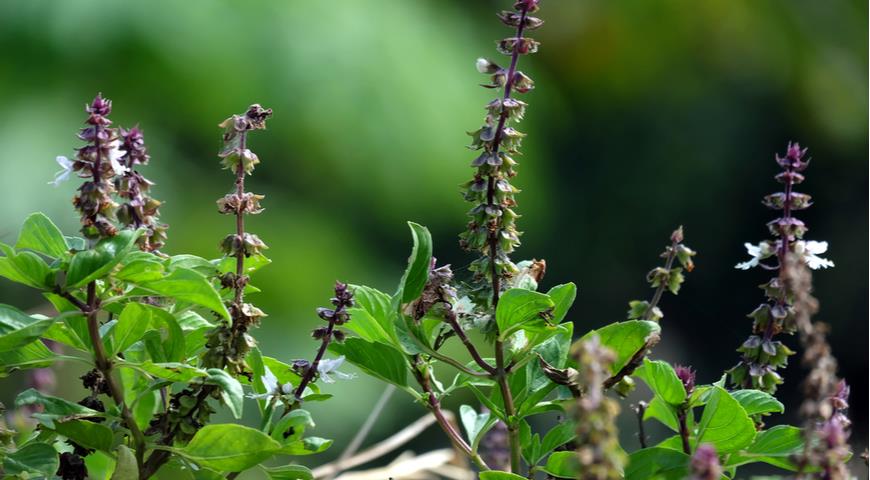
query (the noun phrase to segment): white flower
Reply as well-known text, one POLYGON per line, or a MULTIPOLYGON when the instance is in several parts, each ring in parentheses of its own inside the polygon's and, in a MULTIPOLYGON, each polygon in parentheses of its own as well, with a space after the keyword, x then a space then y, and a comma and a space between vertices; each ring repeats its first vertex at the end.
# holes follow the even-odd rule
POLYGON ((68 179, 72 172, 72 169, 74 162, 70 160, 64 156, 57 156, 56 161, 62 169, 56 173, 53 181, 47 182, 57 188, 60 184, 68 179))
POLYGON ((758 266, 760 261, 765 259, 773 255, 770 244, 767 242, 761 242, 757 246, 750 243, 745 243, 744 245, 748 253, 752 258, 746 262, 738 263, 734 268, 745 270, 758 266))
POLYGON ((494 73, 498 68, 498 66, 489 60, 485 58, 478 58, 476 61, 476 68, 478 72, 486 74, 490 73, 494 73))
POLYGON ((292 384, 289 382, 279 386, 277 377, 270 371, 268 367, 265 367, 265 374, 260 378, 265 387, 266 392, 261 394, 249 394, 247 398, 258 399, 266 399, 274 396, 276 397, 292 393, 293 388, 292 384))
POLYGON ((336 381, 329 376, 331 373, 339 379, 345 380, 354 378, 354 374, 346 374, 337 370, 345 360, 345 356, 341 356, 333 360, 323 359, 318 363, 317 370, 320 376, 320 379, 327 383, 333 383, 336 381))
POLYGON ((129 171, 127 167, 120 163, 120 159, 126 154, 126 151, 120 150, 121 143, 120 140, 115 140, 108 145, 111 149, 109 152, 109 160, 115 175, 119 176, 129 171))
POLYGON ((819 257, 818 255, 825 253, 827 250, 828 246, 827 242, 811 241, 800 241, 795 243, 795 250, 797 254, 801 255, 803 260, 807 265, 810 268, 814 270, 822 268, 834 267, 834 263, 830 260, 819 257))

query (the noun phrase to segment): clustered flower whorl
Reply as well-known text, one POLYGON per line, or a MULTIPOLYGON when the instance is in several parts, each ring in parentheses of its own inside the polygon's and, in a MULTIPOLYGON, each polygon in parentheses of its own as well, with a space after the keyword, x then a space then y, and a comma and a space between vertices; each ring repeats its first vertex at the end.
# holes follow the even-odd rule
POLYGON ((524 31, 538 28, 544 21, 528 15, 538 10, 537 0, 520 0, 514 4, 515 11, 503 11, 498 16, 504 24, 515 29, 515 35, 498 42, 498 51, 511 57, 507 69, 487 59, 477 59, 477 70, 490 76, 491 82, 482 86, 495 89, 503 88, 503 95, 486 104, 487 113, 483 126, 474 132, 469 132, 473 139, 470 148, 483 151, 470 165, 477 170, 473 179, 464 185, 464 198, 475 205, 468 213, 471 218, 466 231, 460 235, 460 244, 466 250, 480 252, 481 256, 471 264, 470 270, 474 273, 478 291, 484 292, 491 287, 494 298, 498 296, 504 280, 513 276, 518 270, 508 256, 520 243, 515 221, 518 216, 512 209, 517 205, 513 195, 519 191, 509 181, 516 174, 513 156, 519 154, 520 141, 525 135, 509 125, 523 119, 526 103, 511 97, 512 92, 526 93, 534 87, 534 82, 517 68, 519 55, 537 52, 539 42, 523 36, 524 31))
POLYGON ((117 205, 112 198, 114 191, 112 180, 120 171, 118 160, 123 152, 119 149, 120 143, 116 129, 110 128, 111 122, 108 117, 112 109, 112 102, 98 94, 90 105, 85 106, 88 116, 86 122, 87 126, 81 129, 78 137, 88 144, 78 149, 74 161, 64 166, 59 156, 58 161, 68 171, 76 172, 79 177, 91 179, 82 183, 73 201, 74 206, 81 213, 82 233, 86 239, 93 240, 114 236, 118 230, 112 222, 117 205))
POLYGON ((818 311, 818 302, 812 295, 812 274, 797 254, 789 254, 786 258, 784 281, 794 298, 795 321, 804 351, 802 361, 804 367, 810 370, 803 384, 804 398, 800 412, 806 423, 804 431, 806 437, 805 448, 798 462, 802 469, 817 467, 826 479, 843 480, 850 478, 846 463, 850 453, 848 442, 851 422, 845 413, 848 408, 849 386, 836 376, 837 360, 832 354, 826 336, 828 329, 826 324, 812 321, 811 317, 818 311))
POLYGON ((123 173, 115 178, 115 188, 121 198, 127 200, 117 209, 117 217, 119 222, 127 227, 133 229, 144 228, 145 232, 138 240, 139 247, 144 251, 157 251, 165 244, 167 225, 158 221, 160 201, 149 196, 148 192, 153 183, 143 176, 134 168, 138 165, 146 165, 150 158, 145 145, 143 132, 136 126, 128 130, 120 127, 121 148, 125 153, 120 159, 123 169, 123 173))
POLYGON ((596 480, 611 480, 622 478, 621 472, 626 459, 625 454, 619 445, 615 422, 620 410, 617 402, 605 395, 602 384, 609 376, 610 366, 615 359, 614 352, 601 345, 597 336, 589 340, 580 342, 573 347, 573 354, 579 366, 575 381, 583 395, 576 402, 575 414, 577 427, 577 436, 576 440, 581 479, 596 480))
POLYGON ((794 191, 794 186, 803 182, 804 178, 802 173, 808 166, 807 150, 796 143, 789 143, 785 157, 776 156, 776 161, 783 170, 774 178, 784 185, 784 190, 764 197, 763 204, 772 209, 782 211, 781 216, 768 223, 768 228, 775 239, 763 241, 759 245, 745 244, 753 258, 736 266, 742 270, 757 266, 769 270, 778 270, 778 274, 760 287, 769 300, 757 308, 748 316, 753 319, 753 333, 738 350, 742 355, 740 363, 729 370, 732 384, 742 388, 755 388, 772 394, 783 381, 777 370, 786 365, 788 356, 795 353, 781 342, 772 338, 781 333, 793 334, 796 329, 793 302, 793 293, 787 288, 784 276, 786 257, 792 253, 798 255, 804 264, 814 269, 833 266, 832 262, 816 255, 827 251, 827 243, 802 240, 807 228, 803 222, 792 215, 794 211, 807 209, 812 203, 809 195, 794 191), (773 265, 766 265, 763 261, 774 256, 778 262, 773 265))

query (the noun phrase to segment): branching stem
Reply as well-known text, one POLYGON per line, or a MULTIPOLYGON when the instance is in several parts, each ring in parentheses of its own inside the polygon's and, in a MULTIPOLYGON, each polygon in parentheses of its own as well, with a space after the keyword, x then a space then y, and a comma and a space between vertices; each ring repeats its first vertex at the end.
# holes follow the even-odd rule
POLYGON ((471 460, 480 470, 484 471, 489 470, 489 468, 479 454, 474 452, 459 432, 447 418, 441 408, 440 402, 432 389, 430 378, 428 365, 425 365, 420 356, 416 355, 413 369, 415 377, 426 395, 427 406, 433 414, 438 424, 450 439, 454 446, 468 456, 471 460))

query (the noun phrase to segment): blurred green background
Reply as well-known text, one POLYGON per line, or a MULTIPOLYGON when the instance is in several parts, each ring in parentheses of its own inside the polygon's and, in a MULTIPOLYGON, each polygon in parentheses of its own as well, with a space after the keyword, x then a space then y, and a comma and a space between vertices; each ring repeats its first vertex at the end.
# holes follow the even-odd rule
MULTIPOLYGON (((45 211, 68 233, 78 229, 69 203, 75 183, 50 188, 57 155, 72 155, 85 104, 99 91, 113 100, 115 125, 143 127, 153 160, 142 172, 157 183, 155 196, 166 201, 162 218, 172 225, 167 252, 217 256, 217 242, 232 229, 231 220, 216 213, 214 200, 231 189, 232 177, 218 167, 219 121, 256 101, 276 111, 268 129, 250 140, 263 162, 249 182, 251 191, 267 194, 265 214, 250 220, 250 229, 270 244, 273 263, 254 279, 265 291, 253 298, 269 315, 257 335, 265 352, 284 360, 312 356, 315 346, 306 333, 318 322, 313 309, 328 300, 334 279, 394 289, 410 247, 406 219, 428 225, 435 237, 437 257, 462 272, 471 259, 456 246, 467 207, 457 189, 472 173, 465 131, 478 127, 491 92, 475 86, 484 80, 473 68, 478 55, 499 60, 492 41, 508 34, 492 14, 511 1, 407 0, 113 2, 92 0, 5 0, 0 5, 0 241, 11 242, 28 212, 45 211)), ((758 201, 776 188, 774 155, 794 139, 809 147, 814 159, 802 190, 813 195, 817 205, 801 215, 811 228, 808 239, 827 240, 837 268, 815 275, 822 320, 832 325, 831 341, 853 393, 854 442, 862 452, 867 439, 868 214, 867 3, 856 0, 624 1, 544 0, 540 14, 548 23, 533 35, 543 43, 539 54, 520 62, 539 87, 523 98, 531 104, 522 128, 528 135, 517 179, 524 244, 516 258, 546 258, 549 269, 545 285, 575 281, 581 290, 571 315, 579 332, 624 318, 628 299, 649 297, 644 279, 674 226, 685 225, 688 244, 699 251, 696 268, 679 296, 664 299, 664 339, 654 355, 698 368, 702 382, 712 382, 737 361, 735 349, 750 332, 746 316, 763 298, 757 287, 768 274, 733 270, 746 255, 742 243, 766 238, 765 222, 774 217, 758 201)), ((315 434, 338 439, 323 460, 338 454, 369 412, 383 386, 361 377, 326 388, 337 398, 312 408, 320 419, 315 434)), ((423 410, 398 393, 372 435, 378 439, 420 416, 423 410)), ((787 420, 796 421, 801 366, 795 360, 786 373, 787 420)), ((0 302, 38 308, 41 298, 0 279, 0 302)), ((25 378, 16 375, 0 385, 0 399, 8 402, 25 378)), ((447 442, 434 431, 415 444, 418 451, 447 442)), ((69 375, 57 387, 70 396, 84 394, 69 375)), ((632 446, 633 423, 626 417, 622 433, 632 446)))

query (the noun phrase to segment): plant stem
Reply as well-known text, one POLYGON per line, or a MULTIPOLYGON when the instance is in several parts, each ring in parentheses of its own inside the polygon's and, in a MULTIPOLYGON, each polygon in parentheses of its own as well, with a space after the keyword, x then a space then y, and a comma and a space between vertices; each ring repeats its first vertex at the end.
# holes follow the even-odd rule
POLYGON ((142 466, 145 450, 145 438, 135 421, 125 402, 122 389, 112 375, 112 362, 108 357, 100 336, 98 315, 99 309, 99 301, 96 295, 96 281, 91 281, 87 287, 87 310, 82 312, 86 314, 89 336, 94 349, 95 364, 107 383, 110 395, 120 409, 125 424, 130 431, 134 441, 137 463, 142 466))
POLYGON ((647 448, 645 431, 643 419, 647 406, 646 402, 640 401, 637 405, 635 411, 637 415, 638 427, 638 438, 641 448, 647 448))
POLYGON ((510 449, 511 467, 512 473, 519 474, 521 469, 521 449, 518 426, 515 419, 516 411, 508 382, 508 377, 505 370, 504 353, 504 343, 500 340, 496 340, 495 348, 496 360, 496 379, 499 386, 504 406, 507 423, 510 449))
MULTIPOLYGON (((667 287, 666 283, 662 282, 658 286, 641 319, 647 320, 651 320, 653 311, 661 299, 665 290, 667 287)), ((674 239, 668 252, 664 269, 670 271, 673 266, 676 256, 677 247, 679 243, 676 239, 674 239)))
POLYGON ((471 342, 458 322, 456 315, 450 303, 446 301, 441 301, 445 309, 445 319, 459 338, 474 360, 480 367, 491 375, 496 375, 496 369, 484 360, 480 355, 473 343, 471 342))
MULTIPOLYGON (((313 361, 307 369, 298 386, 294 393, 296 398, 294 405, 298 405, 306 387, 312 381, 320 363, 332 338, 335 324, 334 320, 330 320, 327 327, 327 330, 322 340, 321 344, 313 361)), ((284 412, 289 414, 289 409, 284 412)))
MULTIPOLYGON (((236 213, 236 233, 238 237, 240 247, 240 251, 236 251, 236 277, 234 297, 234 302, 239 309, 243 298, 243 294, 245 285, 240 281, 244 273, 244 235, 245 231, 244 216, 244 209, 242 204, 245 192, 245 179, 244 160, 240 158, 236 171, 236 194, 239 199, 239 208, 236 213)), ((247 131, 239 132, 239 155, 242 156, 246 147, 246 139, 247 131)))
POLYGON ((427 406, 432 412, 437 422, 442 429, 448 436, 455 447, 461 451, 475 463, 481 471, 490 470, 478 453, 474 452, 470 446, 465 441, 453 425, 446 417, 441 408, 440 402, 432 389, 429 374, 429 367, 423 364, 421 357, 418 354, 415 358, 415 364, 413 368, 415 377, 423 390, 427 395, 427 406))
POLYGON ((684 453, 691 456, 691 449, 689 443, 689 433, 686 421, 687 419, 687 413, 682 406, 678 415, 679 427, 679 431, 682 443, 682 448, 684 453))

